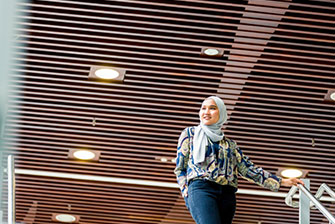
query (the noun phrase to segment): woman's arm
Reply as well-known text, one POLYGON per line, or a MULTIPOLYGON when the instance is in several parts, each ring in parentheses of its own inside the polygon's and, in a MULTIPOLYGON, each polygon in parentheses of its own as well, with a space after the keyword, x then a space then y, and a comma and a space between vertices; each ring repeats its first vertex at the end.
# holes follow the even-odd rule
POLYGON ((237 168, 239 173, 242 177, 263 187, 269 189, 273 191, 278 191, 281 185, 282 179, 282 178, 272 174, 269 172, 260 167, 256 166, 247 156, 243 154, 242 150, 238 147, 237 148, 236 142, 233 141, 233 146, 235 150, 235 154, 237 162, 237 168))
POLYGON ((289 187, 295 185, 300 184, 304 185, 303 181, 299 179, 295 178, 289 178, 289 179, 278 177, 266 171, 261 168, 254 165, 248 157, 244 155, 242 151, 237 147, 236 143, 235 142, 238 164, 238 169, 240 174, 247 179, 260 185, 271 190, 276 191, 278 190, 280 186, 284 186, 289 187))
POLYGON ((187 197, 187 170, 190 148, 189 150, 189 145, 188 128, 185 128, 179 137, 177 150, 176 167, 174 171, 176 175, 178 184, 180 188, 183 197, 187 197))

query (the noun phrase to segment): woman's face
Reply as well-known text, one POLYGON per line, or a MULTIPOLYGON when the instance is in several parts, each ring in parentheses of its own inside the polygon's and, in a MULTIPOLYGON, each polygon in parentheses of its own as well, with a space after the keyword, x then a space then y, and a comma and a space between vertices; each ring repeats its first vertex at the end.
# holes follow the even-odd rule
POLYGON ((214 100, 212 99, 206 99, 203 103, 199 113, 200 119, 204 125, 212 125, 216 123, 219 120, 220 114, 219 110, 214 100))

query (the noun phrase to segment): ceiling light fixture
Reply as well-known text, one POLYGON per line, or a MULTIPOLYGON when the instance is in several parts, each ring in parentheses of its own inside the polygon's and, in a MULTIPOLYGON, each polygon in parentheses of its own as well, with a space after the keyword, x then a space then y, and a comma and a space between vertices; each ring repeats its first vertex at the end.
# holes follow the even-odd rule
POLYGON ((52 214, 52 220, 57 222, 68 223, 77 223, 79 222, 79 218, 81 218, 77 215, 65 214, 59 214, 56 213, 52 214))
POLYGON ((285 177, 290 178, 294 178, 294 177, 296 178, 301 177, 303 173, 301 173, 303 172, 297 169, 286 169, 288 170, 283 170, 281 173, 282 176, 285 177))
POLYGON ((219 54, 219 50, 215 49, 213 49, 209 48, 204 51, 205 54, 210 56, 214 56, 218 54, 219 54))
POLYGON ((103 68, 99 69, 95 71, 95 75, 99 77, 99 78, 106 79, 113 79, 117 78, 120 74, 119 75, 119 71, 113 69, 107 68, 103 68))
POLYGON ((224 52, 224 49, 220 48, 209 48, 205 47, 207 48, 202 48, 201 53, 202 56, 211 57, 222 57, 224 52))
POLYGON ((77 219, 73 216, 68 214, 58 214, 60 215, 56 215, 55 219, 61 222, 71 223, 75 221, 77 219))
POLYGON ((335 101, 335 89, 329 89, 327 93, 324 98, 324 101, 329 102, 330 102, 334 103, 335 101))
POLYGON ((125 75, 125 70, 123 69, 113 67, 99 66, 92 66, 89 73, 88 79, 91 80, 96 81, 113 82, 122 83, 124 79, 125 75))
POLYGON ((70 151, 69 149, 68 157, 71 159, 83 160, 88 161, 98 161, 100 156, 100 152, 99 151, 83 149, 71 149, 70 151))
POLYGON ((73 153, 74 157, 79 159, 86 160, 90 160, 94 158, 95 156, 96 155, 92 152, 87 150, 80 150, 76 151, 73 153))
POLYGON ((169 157, 162 157, 158 156, 154 158, 156 159, 155 160, 165 163, 175 163, 176 159, 177 158, 169 157))
POLYGON ((279 168, 277 174, 279 175, 286 178, 303 178, 307 175, 307 171, 295 168, 279 168))

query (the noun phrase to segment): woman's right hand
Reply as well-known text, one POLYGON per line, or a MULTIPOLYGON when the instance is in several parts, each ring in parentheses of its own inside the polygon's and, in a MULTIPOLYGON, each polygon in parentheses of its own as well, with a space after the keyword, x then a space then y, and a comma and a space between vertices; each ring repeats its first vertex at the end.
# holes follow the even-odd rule
POLYGON ((281 185, 284 186, 290 187, 293 186, 298 186, 296 185, 300 184, 304 185, 304 182, 301 180, 297 178, 291 178, 287 179, 283 178, 281 182, 281 185))

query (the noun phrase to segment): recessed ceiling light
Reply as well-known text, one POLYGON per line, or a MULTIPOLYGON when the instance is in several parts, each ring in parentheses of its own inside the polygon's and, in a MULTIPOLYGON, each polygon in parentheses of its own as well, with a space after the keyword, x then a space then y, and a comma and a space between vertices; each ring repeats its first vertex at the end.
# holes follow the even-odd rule
POLYGON ((92 66, 89 73, 88 79, 90 80, 108 82, 115 82, 122 83, 124 79, 125 75, 125 70, 120 68, 113 67, 99 66, 92 66))
POLYGON ((52 221, 56 222, 67 223, 79 223, 80 217, 79 215, 74 215, 62 213, 52 213, 52 221))
POLYGON ((68 157, 72 159, 76 159, 88 161, 98 161, 100 156, 100 152, 95 150, 79 149, 70 149, 69 152, 68 157))
POLYGON ((334 92, 330 94, 330 98, 334 101, 335 101, 335 92, 334 92))
POLYGON ((169 162, 174 163, 176 162, 176 158, 170 157, 162 157, 159 156, 155 157, 155 160, 165 163, 171 163, 169 162))
POLYGON ((68 214, 57 214, 59 215, 55 215, 55 219, 60 222, 67 223, 72 223, 76 221, 77 220, 75 216, 68 214))
POLYGON ((90 160, 94 158, 95 156, 96 155, 92 152, 87 150, 77 150, 79 151, 75 151, 73 154, 75 158, 85 160, 90 160))
POLYGON ((285 169, 280 172, 281 176, 288 178, 297 178, 302 176, 303 175, 303 171, 302 171, 298 169, 295 169, 291 168, 289 169, 285 169))
POLYGON ((219 48, 202 48, 201 53, 202 56, 211 57, 219 57, 223 56, 224 50, 225 49, 219 48))
POLYGON ((219 54, 219 50, 215 49, 209 48, 204 51, 204 52, 206 55, 213 56, 219 54))
POLYGON ((334 103, 335 101, 335 89, 329 89, 327 93, 324 98, 325 101, 328 102, 334 103))
POLYGON ((113 79, 117 78, 120 74, 119 71, 115 70, 116 69, 106 68, 100 68, 95 71, 95 75, 100 78, 105 79, 113 79))

